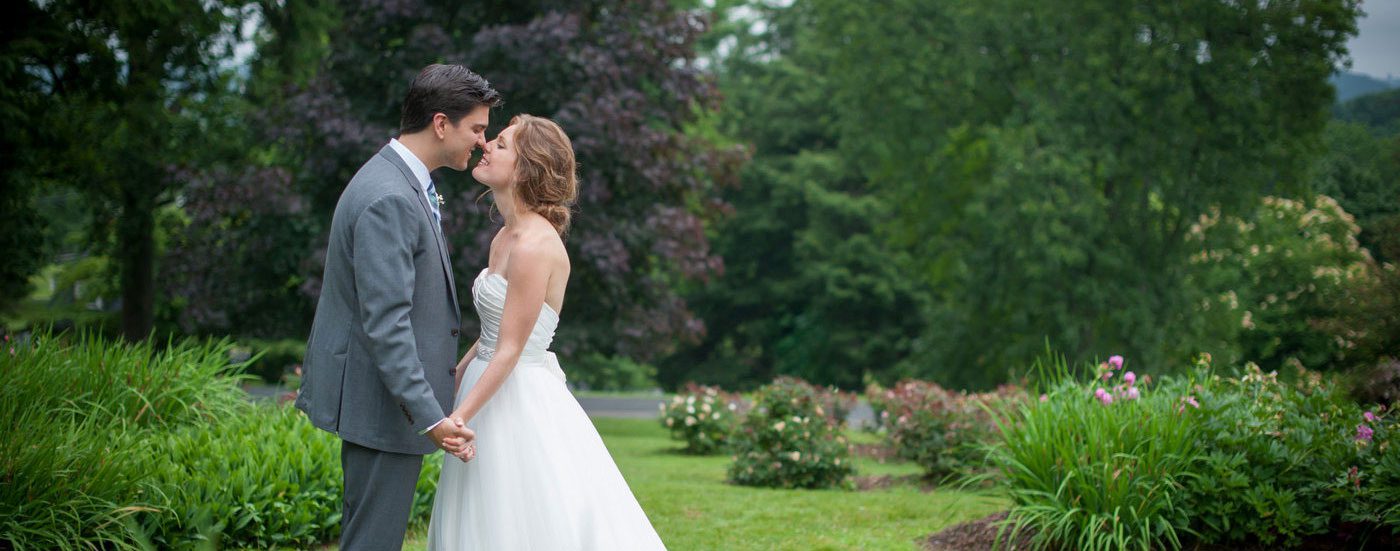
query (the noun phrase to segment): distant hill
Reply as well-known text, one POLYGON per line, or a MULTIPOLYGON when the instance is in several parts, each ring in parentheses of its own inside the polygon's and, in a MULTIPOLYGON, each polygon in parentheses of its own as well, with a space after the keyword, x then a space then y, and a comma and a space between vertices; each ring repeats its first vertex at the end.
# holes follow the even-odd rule
POLYGON ((1330 80, 1337 89, 1337 103, 1343 103, 1357 97, 1400 87, 1400 79, 1394 79, 1384 80, 1364 74, 1351 72, 1341 72, 1333 75, 1330 80))

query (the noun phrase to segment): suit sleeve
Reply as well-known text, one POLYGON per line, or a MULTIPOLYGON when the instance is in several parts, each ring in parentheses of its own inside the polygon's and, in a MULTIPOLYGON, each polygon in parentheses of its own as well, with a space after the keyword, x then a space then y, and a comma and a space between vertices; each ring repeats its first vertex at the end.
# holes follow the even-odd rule
POLYGON ((361 213, 353 227, 353 251, 354 277, 363 329, 369 339, 373 361, 386 388, 398 401, 408 423, 420 433, 446 417, 425 377, 418 353, 410 317, 415 281, 414 251, 419 229, 415 219, 419 209, 403 196, 389 195, 376 200, 361 213))

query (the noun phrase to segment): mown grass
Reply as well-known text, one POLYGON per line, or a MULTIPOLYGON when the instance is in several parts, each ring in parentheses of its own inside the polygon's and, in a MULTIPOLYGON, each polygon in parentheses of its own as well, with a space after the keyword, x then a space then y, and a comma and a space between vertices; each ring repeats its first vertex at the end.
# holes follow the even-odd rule
MULTIPOLYGON (((633 491, 669 550, 874 549, 916 549, 917 541, 952 524, 980 518, 1008 507, 1008 501, 991 495, 952 490, 921 491, 914 483, 901 483, 885 489, 867 491, 762 489, 736 486, 724 482, 729 456, 696 457, 678 453, 680 445, 670 440, 655 419, 593 419, 633 491)), ((863 458, 858 460, 858 475, 904 477, 918 475, 918 467, 909 463, 876 461, 863 458)), ((412 531, 404 549, 420 550, 427 547, 422 526, 412 531)), ((869 436, 852 434, 856 439, 871 440, 869 436)))

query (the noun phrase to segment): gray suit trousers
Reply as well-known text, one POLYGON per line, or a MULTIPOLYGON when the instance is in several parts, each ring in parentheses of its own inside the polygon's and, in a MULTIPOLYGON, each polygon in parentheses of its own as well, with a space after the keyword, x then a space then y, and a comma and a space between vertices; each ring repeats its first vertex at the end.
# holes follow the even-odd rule
POLYGON ((344 497, 340 549, 346 551, 400 551, 402 547, 410 516, 417 481, 420 473, 423 455, 402 454, 377 450, 342 440, 341 460, 344 478, 344 497))

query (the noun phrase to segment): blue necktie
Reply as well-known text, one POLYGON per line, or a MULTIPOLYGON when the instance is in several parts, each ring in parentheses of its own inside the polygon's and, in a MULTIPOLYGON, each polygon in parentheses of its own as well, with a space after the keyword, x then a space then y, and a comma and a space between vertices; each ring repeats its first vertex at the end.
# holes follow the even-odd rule
POLYGON ((430 209, 440 228, 441 221, 440 206, 437 198, 438 196, 436 191, 435 182, 430 179, 427 189, 429 200, 430 209))

